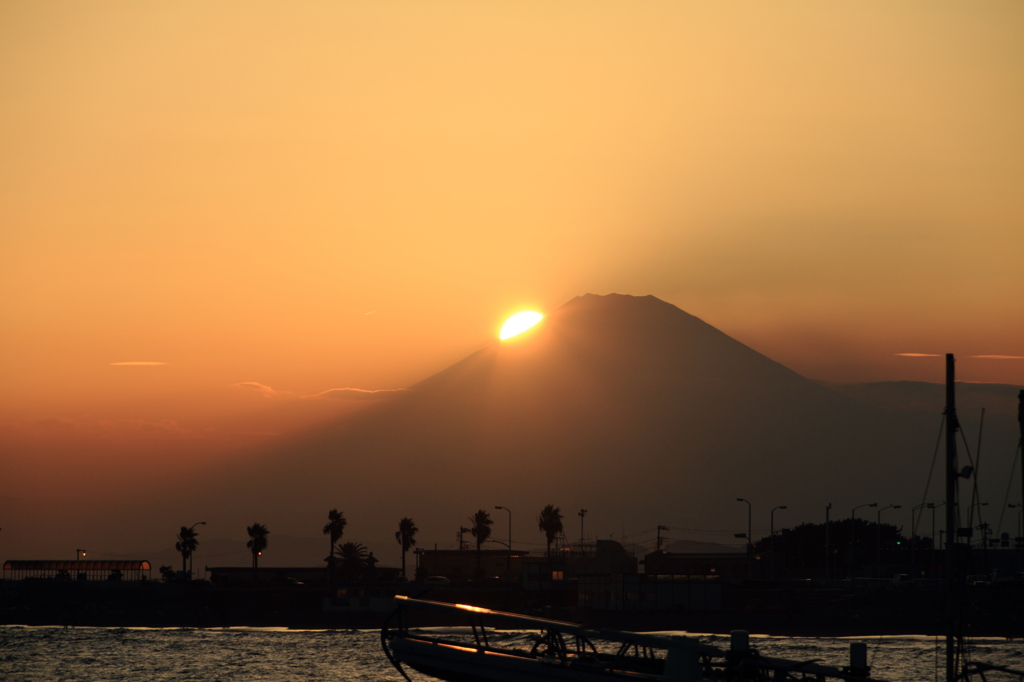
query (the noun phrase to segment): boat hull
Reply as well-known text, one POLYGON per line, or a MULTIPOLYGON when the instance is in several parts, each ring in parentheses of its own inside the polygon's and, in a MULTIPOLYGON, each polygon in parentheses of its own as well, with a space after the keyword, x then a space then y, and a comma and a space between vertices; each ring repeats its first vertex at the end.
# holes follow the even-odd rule
POLYGON ((393 655, 396 660, 426 675, 451 682, 520 682, 527 679, 543 682, 595 682, 599 680, 635 680, 645 682, 657 682, 670 679, 660 675, 634 672, 616 671, 599 664, 589 665, 582 661, 574 661, 566 665, 555 659, 538 658, 486 649, 477 649, 416 640, 412 638, 395 638, 389 644, 393 655))

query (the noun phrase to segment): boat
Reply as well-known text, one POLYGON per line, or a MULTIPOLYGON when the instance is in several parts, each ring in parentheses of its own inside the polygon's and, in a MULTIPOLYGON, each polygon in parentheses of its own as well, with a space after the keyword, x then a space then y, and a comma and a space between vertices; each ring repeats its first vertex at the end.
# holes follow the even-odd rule
POLYGON ((835 679, 871 682, 865 643, 851 643, 851 665, 840 668, 818 664, 818 660, 800 661, 762 656, 751 646, 747 631, 732 631, 729 649, 722 649, 692 637, 586 628, 577 624, 498 611, 462 604, 453 604, 395 596, 396 608, 381 630, 381 642, 385 655, 404 678, 410 680, 403 665, 423 674, 452 682, 515 682, 528 679, 544 682, 579 682, 625 680, 640 682, 687 682, 699 680, 816 680, 835 679), (462 637, 448 629, 441 631, 411 628, 409 615, 413 610, 426 610, 461 617, 467 626, 462 637), (522 649, 509 646, 498 636, 497 630, 538 631, 522 649))

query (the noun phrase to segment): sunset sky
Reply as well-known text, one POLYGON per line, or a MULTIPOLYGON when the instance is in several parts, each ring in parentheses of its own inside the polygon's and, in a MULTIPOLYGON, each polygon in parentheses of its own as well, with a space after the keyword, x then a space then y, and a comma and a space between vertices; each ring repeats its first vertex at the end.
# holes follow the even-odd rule
MULTIPOLYGON (((170 456, 204 456, 365 404, 375 390, 408 387, 492 341, 507 315, 526 308, 546 312, 584 292, 656 295, 811 379, 843 383, 904 379, 942 381, 942 359, 897 355, 957 353, 960 379, 1024 384, 1024 3, 882 2, 266 2, 11 2, 0 5, 0 434, 13 460, 29 452, 56 465, 107 440, 138 454, 156 442, 170 456)), ((1 494, 32 488, 8 476, 1 494)))

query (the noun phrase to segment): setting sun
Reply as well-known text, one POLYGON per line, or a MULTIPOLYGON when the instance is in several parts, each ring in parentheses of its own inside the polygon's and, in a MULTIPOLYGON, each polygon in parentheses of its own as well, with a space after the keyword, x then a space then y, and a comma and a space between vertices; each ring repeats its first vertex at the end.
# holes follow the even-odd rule
POLYGON ((524 311, 511 316, 504 324, 501 329, 499 336, 500 340, 505 340, 521 333, 533 327, 543 318, 542 314, 532 311, 524 311))

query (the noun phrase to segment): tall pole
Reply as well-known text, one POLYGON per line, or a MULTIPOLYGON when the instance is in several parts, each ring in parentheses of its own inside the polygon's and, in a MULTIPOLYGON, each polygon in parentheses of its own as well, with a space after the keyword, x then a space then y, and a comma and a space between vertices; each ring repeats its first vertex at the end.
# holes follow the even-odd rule
POLYGON ((511 565, 510 565, 512 553, 512 511, 506 507, 500 506, 496 506, 495 509, 498 510, 504 509, 508 514, 508 547, 506 573, 506 580, 511 580, 511 565))
POLYGON ((851 512, 850 546, 850 578, 854 577, 853 573, 855 572, 856 562, 855 527, 856 513, 857 509, 864 507, 868 507, 872 508, 877 507, 877 503, 868 503, 854 507, 851 512))
MULTIPOLYGON (((189 554, 189 574, 188 579, 191 580, 193 572, 193 556, 194 552, 190 551, 189 554)), ((190 531, 194 530, 195 526, 200 525, 206 525, 207 522, 204 521, 193 524, 189 529, 190 531)))
POLYGON ((957 482, 958 478, 957 463, 956 433, 958 426, 955 405, 955 360, 953 354, 946 354, 946 408, 945 412, 946 426, 946 556, 947 590, 946 676, 947 682, 955 682, 956 677, 955 662, 955 639, 957 628, 955 613, 956 598, 959 591, 959 579, 955 554, 957 549, 956 534, 957 482))
POLYGON ((581 509, 578 513, 581 520, 581 529, 580 550, 581 556, 583 552, 584 532, 584 517, 589 511, 585 509, 581 509))
POLYGON ((753 565, 752 561, 753 557, 752 526, 752 506, 748 499, 742 498, 737 498, 737 502, 745 502, 748 506, 747 554, 748 572, 748 580, 752 579, 753 565))
POLYGON ((932 558, 931 562, 933 566, 937 566, 935 553, 937 549, 942 546, 941 540, 941 536, 943 532, 940 528, 938 538, 936 535, 936 529, 935 510, 944 506, 946 502, 943 502, 938 504, 928 503, 928 508, 932 510, 932 531, 931 535, 932 541, 932 558))
MULTIPOLYGON (((929 506, 926 502, 925 503, 912 507, 911 541, 910 553, 911 577, 915 579, 915 548, 917 535, 916 534, 916 526, 915 517, 917 510, 923 509, 929 506)), ((916 520, 920 520, 918 516, 916 520)))
POLYGON ((876 560, 876 577, 880 577, 881 563, 881 513, 889 508, 900 509, 902 505, 894 505, 890 504, 889 506, 879 509, 877 513, 876 527, 877 535, 876 560))
POLYGON ((774 514, 776 510, 784 510, 788 508, 785 506, 778 506, 773 508, 770 515, 771 517, 770 542, 771 562, 771 567, 772 579, 775 580, 776 562, 774 548, 774 514))
POLYGON ((657 528, 657 549, 660 553, 661 549, 662 543, 661 531, 664 530, 668 532, 669 528, 665 526, 659 525, 657 528))
POLYGON ((829 580, 830 544, 830 521, 829 516, 832 505, 830 502, 826 507, 825 539, 825 578, 829 580))

